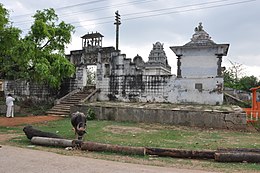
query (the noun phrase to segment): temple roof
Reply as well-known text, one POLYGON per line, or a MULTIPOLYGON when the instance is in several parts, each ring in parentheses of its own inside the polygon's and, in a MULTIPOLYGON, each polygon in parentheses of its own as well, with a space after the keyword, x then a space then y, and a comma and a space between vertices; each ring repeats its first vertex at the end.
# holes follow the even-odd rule
POLYGON ((89 39, 96 38, 105 37, 103 35, 98 32, 94 33, 93 32, 91 33, 86 34, 80 38, 85 39, 89 39))
POLYGON ((171 68, 168 63, 166 54, 163 47, 163 44, 159 42, 155 42, 157 43, 153 44, 153 48, 150 52, 148 59, 148 63, 147 61, 146 66, 163 66, 169 69, 170 70, 171 68))
POLYGON ((206 46, 211 46, 218 45, 213 41, 212 41, 210 36, 209 35, 206 31, 204 31, 202 24, 203 23, 199 23, 199 26, 194 28, 195 33, 193 35, 191 39, 192 40, 183 46, 185 47, 189 47, 206 46))
POLYGON ((218 44, 211 40, 211 38, 207 32, 203 29, 202 23, 199 23, 199 26, 195 27, 194 31, 195 31, 191 39, 191 41, 182 46, 171 46, 170 49, 178 56, 182 56, 183 51, 181 50, 185 49, 208 48, 217 48, 216 53, 217 54, 221 54, 225 56, 227 55, 229 44, 218 44))

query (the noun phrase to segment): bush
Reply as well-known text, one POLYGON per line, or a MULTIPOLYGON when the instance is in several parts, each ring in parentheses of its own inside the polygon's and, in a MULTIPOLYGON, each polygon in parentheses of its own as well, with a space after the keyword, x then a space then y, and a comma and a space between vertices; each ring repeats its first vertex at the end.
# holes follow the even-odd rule
POLYGON ((95 120, 96 116, 94 111, 93 110, 89 108, 87 112, 87 120, 95 120))

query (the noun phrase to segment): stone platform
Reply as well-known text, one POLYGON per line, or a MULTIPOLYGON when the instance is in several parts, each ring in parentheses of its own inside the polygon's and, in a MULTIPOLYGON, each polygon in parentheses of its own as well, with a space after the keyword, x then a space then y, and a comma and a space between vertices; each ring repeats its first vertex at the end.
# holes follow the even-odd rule
POLYGON ((240 107, 232 105, 210 106, 212 105, 191 105, 160 103, 136 103, 114 102, 95 102, 89 103, 79 104, 71 107, 71 113, 73 112, 80 111, 86 114, 90 108, 95 112, 97 119, 102 120, 126 121, 130 122, 151 123, 158 123, 170 125, 177 125, 186 126, 207 128, 230 129, 242 130, 246 129, 246 115, 240 107))

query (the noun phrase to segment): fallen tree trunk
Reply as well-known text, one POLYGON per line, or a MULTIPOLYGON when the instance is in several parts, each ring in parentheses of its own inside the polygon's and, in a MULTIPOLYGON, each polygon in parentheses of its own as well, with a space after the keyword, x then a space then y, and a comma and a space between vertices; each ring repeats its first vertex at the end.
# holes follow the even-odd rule
POLYGON ((24 132, 28 139, 32 139, 34 137, 40 137, 55 138, 60 138, 61 140, 61 137, 53 133, 47 132, 42 131, 34 128, 32 126, 28 125, 29 126, 25 126, 23 129, 24 132))
POLYGON ((71 140, 63 139, 54 138, 38 137, 34 137, 31 139, 31 143, 37 145, 51 146, 62 147, 75 147, 76 145, 76 144, 75 140, 71 140))
POLYGON ((260 153, 246 152, 236 152, 238 153, 232 152, 228 152, 224 153, 222 152, 220 153, 215 153, 215 161, 222 162, 245 162, 260 163, 260 153))
POLYGON ((260 149, 252 148, 221 148, 217 149, 218 154, 219 153, 224 152, 249 152, 260 153, 260 149))
POLYGON ((119 153, 127 154, 138 155, 145 155, 145 148, 143 147, 136 147, 122 146, 116 145, 104 144, 93 142, 84 142, 81 144, 81 148, 82 150, 93 151, 103 151, 119 153))
POLYGON ((221 152, 211 151, 213 150, 197 151, 190 150, 170 149, 136 147, 123 146, 107 144, 103 144, 94 142, 84 142, 77 140, 71 140, 54 138, 38 137, 34 137, 30 140, 32 144, 48 146, 69 147, 75 147, 77 146, 81 148, 81 150, 94 151, 104 151, 118 153, 137 155, 152 155, 172 157, 181 158, 204 159, 214 159, 219 162, 245 162, 260 163, 260 153, 254 152, 258 150, 244 149, 243 150, 247 150, 252 152, 242 152, 238 152, 237 149, 229 149, 233 152, 223 152, 228 149, 223 149, 221 152))
POLYGON ((175 149, 170 149, 152 148, 147 148, 146 146, 146 154, 150 155, 154 155, 170 157, 184 158, 201 159, 214 159, 214 157, 215 151, 210 150, 200 151, 187 150, 175 149))

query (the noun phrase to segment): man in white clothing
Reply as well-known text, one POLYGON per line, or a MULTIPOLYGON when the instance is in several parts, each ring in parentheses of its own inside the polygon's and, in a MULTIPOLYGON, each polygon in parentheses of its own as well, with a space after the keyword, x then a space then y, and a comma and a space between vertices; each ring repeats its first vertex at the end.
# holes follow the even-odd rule
POLYGON ((14 117, 14 103, 15 99, 13 98, 11 94, 8 94, 6 98, 6 102, 7 108, 6 117, 10 118, 13 117, 14 117))

